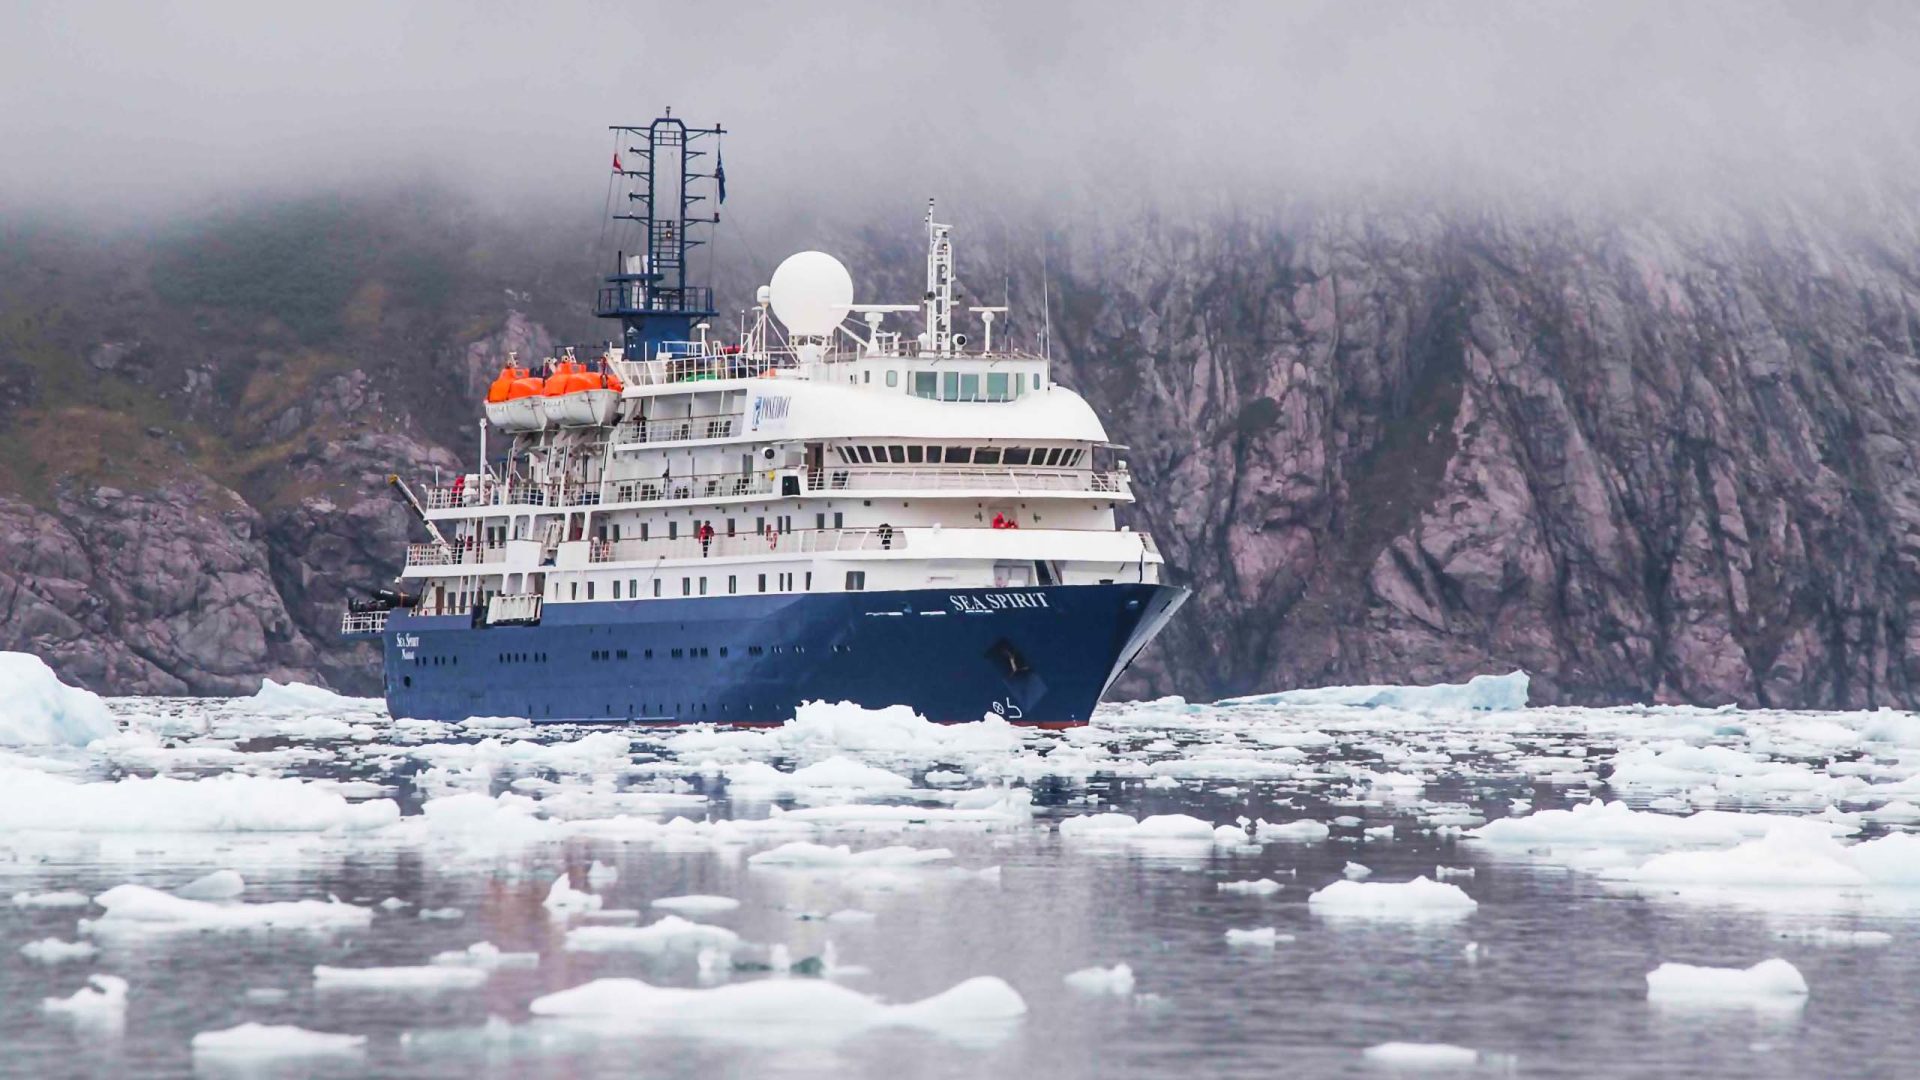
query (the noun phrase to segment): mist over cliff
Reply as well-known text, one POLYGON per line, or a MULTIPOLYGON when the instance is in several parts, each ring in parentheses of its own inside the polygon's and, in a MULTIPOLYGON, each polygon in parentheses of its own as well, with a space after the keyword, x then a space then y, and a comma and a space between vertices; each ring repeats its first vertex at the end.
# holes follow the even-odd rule
POLYGON ((739 307, 787 251, 813 245, 840 255, 877 300, 917 293, 917 212, 933 193, 959 227, 962 285, 985 299, 1013 298, 1012 329, 1033 343, 1046 325, 1060 379, 1090 397, 1136 473, 1137 514, 1197 596, 1120 689, 1201 697, 1331 681, 1423 681, 1524 666, 1548 700, 1843 705, 1920 703, 1920 496, 1914 470, 1920 403, 1920 229, 1910 171, 1920 107, 1914 13, 1898 7, 1301 4, 1224 9, 1211 21, 1079 4, 969 17, 874 6, 792 20, 777 8, 739 8, 707 20, 712 47, 650 50, 643 64, 579 64, 578 44, 617 26, 643 41, 701 29, 680 8, 567 10, 531 26, 371 10, 272 16, 210 8, 101 25, 107 10, 27 8, 0 41, 0 86, 46 107, 9 114, 0 239, 0 648, 30 648, 91 687, 154 693, 250 691, 264 673, 368 691, 378 683, 370 651, 334 640, 341 603, 391 576, 413 523, 382 488, 385 474, 471 467, 478 392, 503 354, 604 337, 587 304, 622 237, 602 224, 609 123, 643 121, 671 99, 689 119, 725 121, 732 193, 710 254, 715 285, 739 307), (140 52, 141 21, 167 20, 174 47, 140 52), (100 77, 59 76, 64 58, 100 77))

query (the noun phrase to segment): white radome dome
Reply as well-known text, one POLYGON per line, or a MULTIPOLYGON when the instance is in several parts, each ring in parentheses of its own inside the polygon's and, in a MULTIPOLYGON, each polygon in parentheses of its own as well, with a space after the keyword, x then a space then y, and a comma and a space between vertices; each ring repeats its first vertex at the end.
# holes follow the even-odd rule
POLYGON ((831 334, 846 316, 854 294, 853 283, 848 269, 832 256, 818 251, 803 251, 790 256, 775 269, 769 286, 770 304, 775 315, 792 335, 822 336, 831 334))

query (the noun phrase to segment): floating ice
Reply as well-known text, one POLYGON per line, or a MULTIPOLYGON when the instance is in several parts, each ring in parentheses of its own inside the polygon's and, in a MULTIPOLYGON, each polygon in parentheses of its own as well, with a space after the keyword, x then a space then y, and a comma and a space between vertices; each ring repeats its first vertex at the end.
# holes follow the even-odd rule
POLYGON ((1331 830, 1327 825, 1313 819, 1301 819, 1291 822, 1281 823, 1257 822, 1255 830, 1255 838, 1264 842, 1295 842, 1312 843, 1326 840, 1331 834, 1331 830))
POLYGON ((105 1012, 124 1013, 128 986, 126 979, 106 974, 95 974, 89 977, 89 985, 81 988, 68 998, 43 998, 43 1010, 51 1013, 92 1014, 105 1012))
POLYGON ((245 889, 245 882, 241 875, 232 870, 223 869, 211 872, 175 890, 174 895, 189 900, 230 900, 242 895, 245 889))
POLYGON ((24 944, 19 951, 27 958, 43 964, 56 964, 72 960, 89 959, 99 951, 93 944, 85 942, 68 942, 55 938, 49 937, 24 944))
POLYGON ((79 783, 38 771, 0 767, 0 831, 121 832, 317 831, 365 831, 388 825, 400 818, 397 804, 388 800, 353 804, 320 784, 288 778, 225 775, 199 780, 129 777, 118 781, 79 783))
POLYGON ((1477 903, 1457 886, 1420 876, 1408 882, 1396 883, 1344 880, 1335 882, 1309 896, 1309 908, 1317 914, 1402 919, 1447 919, 1465 917, 1477 907, 1477 903))
POLYGON ((719 760, 763 759, 781 756, 815 759, 838 753, 854 753, 900 761, 931 764, 963 755, 1010 753, 1021 749, 1023 734, 999 717, 969 723, 939 724, 928 721, 903 705, 871 710, 848 703, 807 702, 797 708, 794 718, 780 727, 764 731, 718 731, 703 725, 666 738, 665 748, 684 760, 710 757, 719 760))
POLYGON ((35 893, 17 892, 12 897, 12 903, 18 907, 51 908, 76 907, 86 907, 92 903, 91 898, 84 893, 68 890, 35 893))
POLYGON ((1348 880, 1361 880, 1371 875, 1372 870, 1364 865, 1349 861, 1344 866, 1343 873, 1348 880))
POLYGON ((94 740, 114 735, 118 730, 102 699, 92 692, 64 684, 39 657, 20 652, 0 652, 0 745, 28 746, 51 745, 83 746, 94 740))
POLYGON ((1225 941, 1230 946, 1262 948, 1271 948, 1281 941, 1292 941, 1294 936, 1279 933, 1275 927, 1266 927, 1253 929, 1227 929, 1224 934, 1225 941))
POLYGON ((754 854, 747 861, 754 866, 823 868, 833 869, 916 866, 950 859, 953 853, 945 848, 918 849, 904 846, 890 846, 854 852, 846 845, 826 846, 804 841, 796 841, 754 854))
POLYGON ((909 790, 913 785, 907 777, 842 756, 835 756, 787 773, 761 762, 751 761, 728 766, 723 770, 729 787, 740 791, 801 792, 817 789, 844 790, 863 792, 897 792, 909 790))
POLYGON ((1474 1066, 1479 1062, 1479 1053, 1473 1049, 1449 1044, 1398 1042, 1389 1042, 1370 1047, 1363 1051, 1363 1057, 1370 1062, 1396 1069, 1456 1069, 1474 1066))
POLYGON ((1269 896, 1279 892, 1284 888, 1281 884, 1269 878, 1247 881, 1223 882, 1217 883, 1217 890, 1222 893, 1258 896, 1269 896))
POLYGON ((1111 995, 1124 997, 1132 993, 1135 982, 1130 965, 1120 964, 1111 968, 1091 967, 1075 971, 1064 976, 1064 981, 1067 986, 1079 992, 1092 995, 1111 995))
POLYGON ((586 875, 589 887, 598 888, 618 882, 619 874, 617 867, 597 860, 593 860, 586 875))
POLYGON ((266 1025, 249 1022, 227 1029, 196 1034, 190 1042, 195 1058, 208 1057, 257 1059, 280 1057, 356 1055, 363 1051, 367 1040, 365 1036, 316 1032, 289 1025, 266 1025))
POLYGON ((731 897, 708 895, 685 895, 654 899, 650 906, 676 912, 691 914, 713 914, 735 910, 740 907, 740 901, 731 897))
MULTIPOLYGON (((1216 827, 1205 820, 1182 814, 1153 815, 1136 821, 1132 816, 1118 813, 1103 813, 1066 819, 1059 824, 1060 835, 1067 839, 1084 839, 1149 842, 1170 841, 1204 841, 1212 844, 1216 839, 1216 827)), ((1227 842, 1238 843, 1246 840, 1244 830, 1232 829, 1234 836, 1227 842)))
POLYGON ((347 968, 319 965, 314 968, 315 987, 321 990, 361 990, 425 992, 475 988, 487 981, 487 968, 478 965, 462 966, 436 964, 427 966, 406 966, 347 968))
POLYGON ((489 942, 478 942, 463 950, 447 951, 436 954, 431 961, 433 965, 452 967, 468 967, 486 970, 506 968, 531 968, 539 966, 539 954, 535 952, 506 952, 489 942))
POLYGON ((327 689, 299 682, 284 684, 267 677, 258 692, 243 701, 244 706, 255 712, 268 713, 327 713, 384 711, 384 702, 378 698, 360 698, 348 697, 327 689))
POLYGON ((1347 686, 1297 690, 1221 700, 1219 706, 1279 705, 1383 707, 1422 712, 1473 710, 1486 711, 1518 710, 1526 707, 1529 678, 1524 671, 1515 671, 1503 676, 1476 675, 1465 684, 1439 684, 1428 686, 1347 686))
POLYGON ((1592 801, 1563 810, 1550 810, 1492 821, 1465 834, 1471 838, 1498 844, 1607 844, 1646 847, 1712 846, 1735 843, 1748 836, 1762 835, 1776 823, 1807 821, 1782 815, 1748 814, 1706 811, 1684 816, 1634 810, 1624 802, 1592 801))
POLYGON ((291 901, 250 904, 222 904, 186 899, 140 885, 122 884, 97 895, 93 901, 108 910, 100 919, 80 921, 81 931, 91 934, 154 931, 248 930, 271 929, 326 930, 357 928, 371 924, 372 910, 336 901, 291 901))
POLYGON ((543 903, 544 907, 555 916, 564 916, 600 910, 604 899, 599 895, 573 889, 567 874, 562 873, 553 882, 543 903))
POLYGON ((566 934, 565 949, 577 952, 637 952, 656 955, 676 951, 693 952, 706 948, 727 952, 739 945, 740 937, 734 931, 721 927, 689 921, 674 915, 666 915, 653 924, 640 927, 612 926, 587 926, 571 930, 566 934))
POLYGON ((1699 1006, 1738 1006, 1760 1004, 1796 1004, 1808 995, 1808 986, 1800 972, 1785 959, 1773 958, 1744 969, 1695 966, 1675 963, 1664 963, 1646 976, 1649 1000, 1699 1006))
POLYGON ((877 1028, 900 1027, 942 1032, 963 1032, 984 1025, 1002 1025, 1022 1018, 1028 1010, 1020 994, 999 978, 983 976, 969 979, 944 992, 916 1002, 893 1005, 829 981, 812 979, 773 979, 701 989, 664 988, 631 978, 605 978, 535 999, 529 1008, 534 1015, 618 1023, 623 1028, 671 1030, 675 1033, 755 1039, 765 1036, 768 1028, 778 1029, 780 1038, 836 1039, 877 1028))
POLYGON ((1820 927, 1799 929, 1783 929, 1775 932, 1775 938, 1819 946, 1844 947, 1877 947, 1890 944, 1893 939, 1891 934, 1883 931, 1863 930, 1843 930, 1820 927))

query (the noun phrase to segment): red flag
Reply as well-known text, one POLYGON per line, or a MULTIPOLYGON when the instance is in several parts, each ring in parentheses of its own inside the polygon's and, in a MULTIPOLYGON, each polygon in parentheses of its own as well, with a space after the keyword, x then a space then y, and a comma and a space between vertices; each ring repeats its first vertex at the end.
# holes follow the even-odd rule
POLYGON ((613 156, 613 169, 616 173, 622 171, 622 165, 616 151, 613 156))

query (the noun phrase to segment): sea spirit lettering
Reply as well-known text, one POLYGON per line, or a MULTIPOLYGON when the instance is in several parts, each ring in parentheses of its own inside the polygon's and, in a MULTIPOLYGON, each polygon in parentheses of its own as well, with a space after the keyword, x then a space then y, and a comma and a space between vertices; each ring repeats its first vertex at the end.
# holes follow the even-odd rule
POLYGON ((767 395, 753 398, 750 422, 750 431, 760 431, 763 427, 770 428, 782 427, 790 415, 791 397, 783 395, 767 395))
POLYGON ((995 592, 976 595, 950 595, 950 604, 957 613, 989 613, 997 611, 1015 609, 1043 609, 1049 607, 1047 597, 1041 593, 1016 593, 995 592))
POLYGON ((398 634, 396 637, 396 645, 405 648, 416 648, 420 644, 418 635, 412 634, 398 634))

